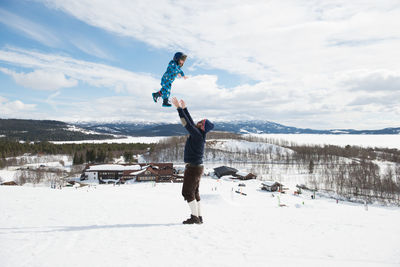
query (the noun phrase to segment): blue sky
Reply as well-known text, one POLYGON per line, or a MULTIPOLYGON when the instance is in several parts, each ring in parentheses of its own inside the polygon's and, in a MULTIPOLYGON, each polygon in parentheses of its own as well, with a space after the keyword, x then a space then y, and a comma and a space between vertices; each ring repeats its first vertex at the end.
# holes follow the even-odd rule
POLYGON ((1 0, 0 5, 0 113, 2 118, 52 119, 67 121, 158 121, 177 122, 176 110, 163 108, 152 102, 151 93, 159 89, 160 79, 175 51, 182 51, 189 55, 183 69, 189 78, 176 80, 172 88, 172 95, 185 99, 195 118, 207 117, 215 121, 236 120, 268 120, 292 126, 321 129, 334 128, 371 129, 400 126, 400 51, 400 2, 392 0, 372 1, 321 1, 168 1, 129 1, 59 0, 15 1, 1 0))

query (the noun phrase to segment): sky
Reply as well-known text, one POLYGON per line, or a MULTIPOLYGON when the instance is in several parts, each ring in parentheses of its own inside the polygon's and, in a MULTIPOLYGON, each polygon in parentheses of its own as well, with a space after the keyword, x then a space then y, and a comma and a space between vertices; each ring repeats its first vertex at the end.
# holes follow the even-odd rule
POLYGON ((69 122, 84 121, 106 122, 111 121, 157 122, 179 123, 175 108, 163 108, 160 103, 154 103, 150 94, 160 89, 160 80, 175 52, 181 51, 188 55, 183 70, 188 79, 177 79, 172 85, 171 96, 184 99, 194 119, 208 118, 213 121, 252 120, 271 121, 294 127, 321 129, 376 129, 400 126, 400 0, 258 0, 223 0, 199 1, 159 0, 155 1, 137 0, 0 0, 0 118, 51 119, 69 122))

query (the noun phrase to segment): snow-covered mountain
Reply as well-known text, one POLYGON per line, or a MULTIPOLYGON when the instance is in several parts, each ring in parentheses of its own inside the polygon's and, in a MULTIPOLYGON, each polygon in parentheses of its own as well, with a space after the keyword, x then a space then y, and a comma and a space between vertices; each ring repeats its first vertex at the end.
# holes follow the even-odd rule
MULTIPOLYGON (((335 129, 329 130, 320 130, 305 128, 300 128, 287 126, 273 122, 267 121, 233 121, 229 122, 216 122, 214 130, 230 132, 239 134, 252 133, 275 133, 284 134, 400 134, 400 128, 389 128, 374 130, 335 129)), ((99 123, 93 122, 91 123, 78 123, 77 125, 82 128, 105 134, 114 134, 138 136, 166 136, 183 135, 187 133, 180 124, 152 123, 115 122, 105 123, 99 123)))
MULTIPOLYGON (((186 130, 179 124, 175 124, 144 122, 83 122, 67 123, 59 121, 35 120, 0 119, 0 138, 8 138, 22 140, 53 141, 99 140, 117 138, 120 136, 174 136, 187 134, 186 130)), ((269 121, 231 121, 229 122, 215 122, 215 131, 224 131, 239 134, 253 133, 260 134, 266 133, 277 134, 332 134, 336 135, 343 134, 400 134, 400 127, 375 130, 334 129, 330 130, 320 130, 304 128, 291 127, 269 121)))

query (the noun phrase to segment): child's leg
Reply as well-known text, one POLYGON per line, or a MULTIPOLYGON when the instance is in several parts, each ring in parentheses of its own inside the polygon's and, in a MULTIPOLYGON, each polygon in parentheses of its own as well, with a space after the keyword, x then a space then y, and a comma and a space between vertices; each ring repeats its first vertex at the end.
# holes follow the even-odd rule
POLYGON ((169 99, 170 95, 171 88, 171 84, 163 84, 163 85, 160 91, 163 99, 169 99))

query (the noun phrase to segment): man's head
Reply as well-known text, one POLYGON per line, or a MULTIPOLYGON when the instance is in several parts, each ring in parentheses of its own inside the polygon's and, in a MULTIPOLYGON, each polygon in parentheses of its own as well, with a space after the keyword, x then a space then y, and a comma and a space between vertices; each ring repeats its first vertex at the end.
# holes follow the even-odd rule
POLYGON ((197 121, 196 127, 203 131, 203 132, 207 133, 213 129, 214 128, 214 124, 208 120, 206 119, 204 119, 202 120, 198 122, 197 121))

